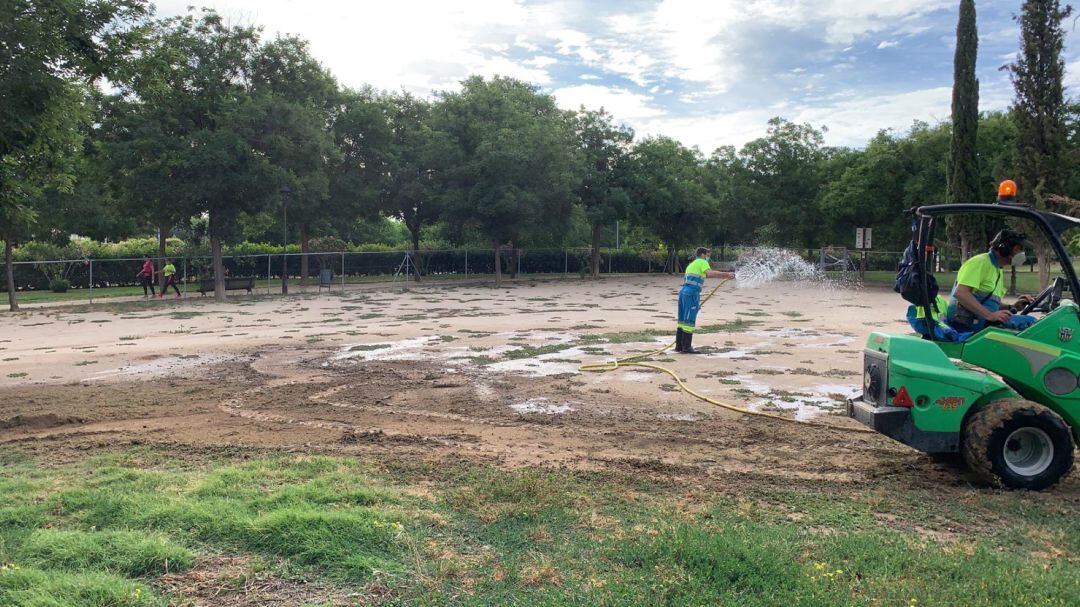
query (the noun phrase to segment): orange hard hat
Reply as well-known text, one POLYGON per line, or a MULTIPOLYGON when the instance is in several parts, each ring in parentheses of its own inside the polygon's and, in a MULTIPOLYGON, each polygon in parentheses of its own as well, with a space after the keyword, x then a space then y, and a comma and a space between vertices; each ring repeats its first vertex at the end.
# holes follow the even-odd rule
POLYGON ((1017 193, 1017 185, 1012 179, 1006 179, 999 184, 998 193, 998 197, 1015 197, 1017 193))

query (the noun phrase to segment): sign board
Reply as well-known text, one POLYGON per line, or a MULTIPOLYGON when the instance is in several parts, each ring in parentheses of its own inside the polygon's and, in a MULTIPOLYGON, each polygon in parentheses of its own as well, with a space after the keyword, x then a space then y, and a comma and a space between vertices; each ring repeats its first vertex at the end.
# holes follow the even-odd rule
POLYGON ((872 248, 872 228, 856 228, 856 238, 855 249, 860 250, 868 250, 872 248))

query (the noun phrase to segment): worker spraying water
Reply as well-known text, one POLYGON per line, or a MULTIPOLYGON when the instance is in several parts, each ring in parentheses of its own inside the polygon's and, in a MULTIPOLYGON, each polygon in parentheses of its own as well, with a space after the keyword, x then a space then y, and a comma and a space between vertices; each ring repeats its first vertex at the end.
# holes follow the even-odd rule
POLYGON ((727 280, 735 279, 735 273, 715 270, 711 269, 708 259, 711 251, 705 247, 698 247, 695 252, 695 259, 687 266, 684 277, 684 281, 678 296, 678 312, 675 351, 686 354, 697 354, 692 345, 693 334, 696 324, 696 318, 701 306, 701 292, 706 278, 719 278, 727 280))

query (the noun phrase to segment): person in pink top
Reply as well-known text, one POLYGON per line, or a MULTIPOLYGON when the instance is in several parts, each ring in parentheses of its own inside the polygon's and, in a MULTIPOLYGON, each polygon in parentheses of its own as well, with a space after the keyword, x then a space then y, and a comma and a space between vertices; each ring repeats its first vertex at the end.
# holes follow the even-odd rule
POLYGON ((144 299, 150 296, 156 295, 154 283, 155 269, 153 264, 148 256, 144 256, 143 261, 142 268, 136 276, 139 279, 144 290, 144 299))

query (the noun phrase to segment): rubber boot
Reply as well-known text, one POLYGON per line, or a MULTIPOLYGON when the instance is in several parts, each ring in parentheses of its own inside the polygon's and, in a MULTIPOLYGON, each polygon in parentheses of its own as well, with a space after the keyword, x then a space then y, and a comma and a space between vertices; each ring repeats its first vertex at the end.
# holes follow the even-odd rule
POLYGON ((693 349, 692 345, 693 333, 684 331, 684 343, 682 353, 687 354, 698 354, 699 352, 693 349))
POLYGON ((675 346, 675 352, 682 352, 684 347, 684 337, 685 333, 681 327, 677 328, 675 346))

